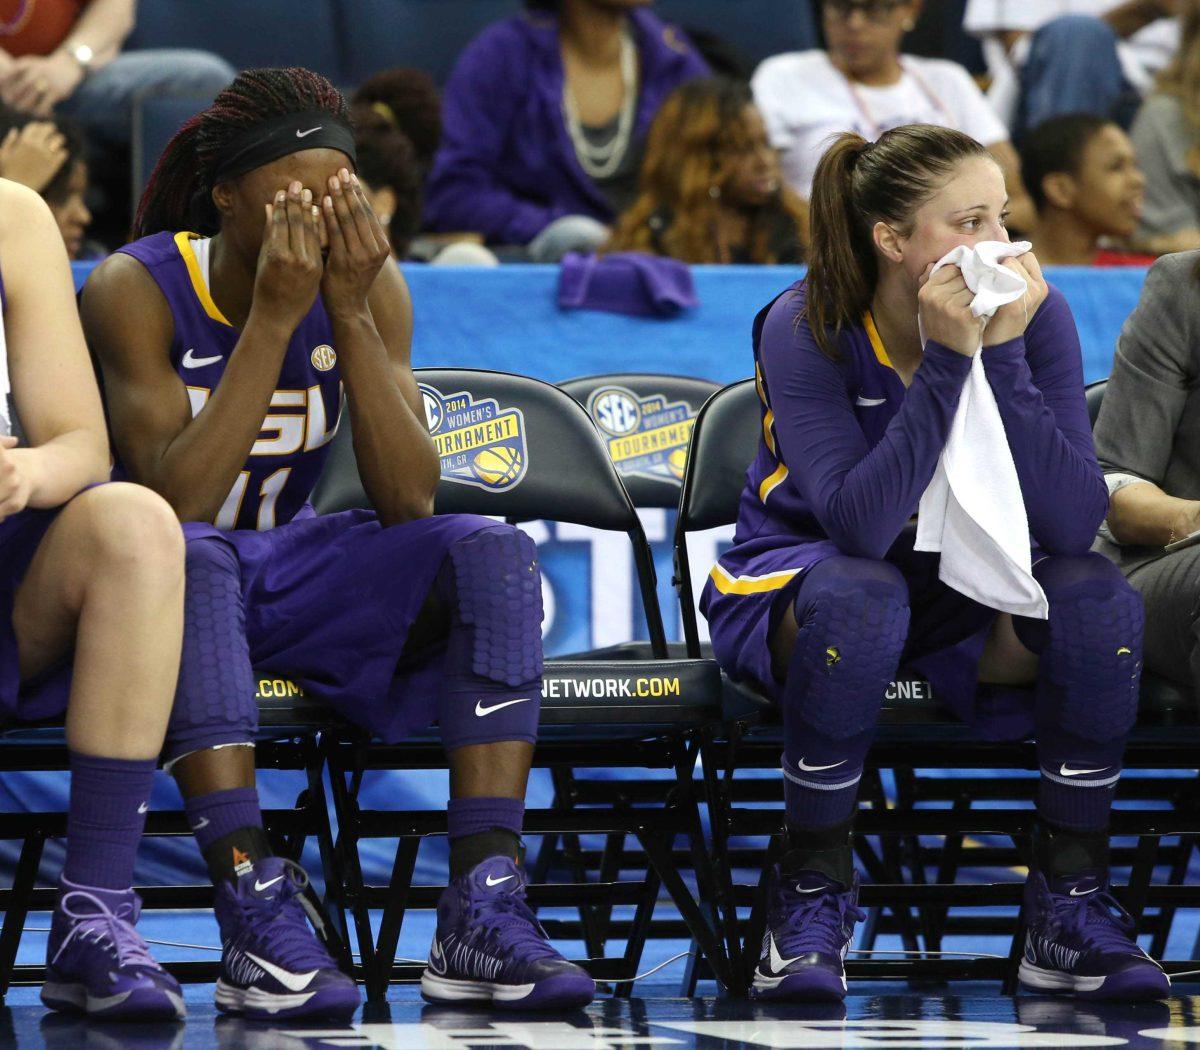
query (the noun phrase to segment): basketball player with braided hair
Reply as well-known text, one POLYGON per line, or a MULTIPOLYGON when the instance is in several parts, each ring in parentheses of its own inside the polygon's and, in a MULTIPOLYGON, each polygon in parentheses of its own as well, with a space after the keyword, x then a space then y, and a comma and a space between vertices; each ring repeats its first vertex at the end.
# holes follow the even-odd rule
POLYGON ((190 822, 217 886, 216 910, 225 946, 216 1004, 227 1011, 272 1018, 349 1013, 358 1005, 358 993, 315 938, 297 898, 305 877, 294 863, 272 856, 262 829, 251 750, 256 724, 254 669, 288 676, 350 720, 389 742, 437 720, 450 760, 451 882, 442 900, 422 992, 433 1001, 481 1001, 512 1009, 564 1007, 590 1002, 595 982, 554 950, 525 902, 519 838, 541 694, 541 592, 536 550, 526 535, 487 518, 431 514, 440 467, 410 363, 412 317, 409 293, 355 173, 355 147, 344 98, 327 80, 302 68, 245 71, 169 143, 140 202, 132 242, 95 270, 81 297, 85 329, 101 365, 119 470, 162 494, 181 518, 188 539, 186 625, 179 685, 163 757, 182 789, 190 822), (336 426, 344 390, 359 470, 376 511, 316 516, 308 503, 336 426))

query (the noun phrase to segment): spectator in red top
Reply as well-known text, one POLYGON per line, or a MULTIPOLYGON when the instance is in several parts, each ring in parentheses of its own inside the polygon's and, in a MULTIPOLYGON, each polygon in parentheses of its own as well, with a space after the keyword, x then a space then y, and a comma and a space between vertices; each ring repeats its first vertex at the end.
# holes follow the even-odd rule
POLYGON ((1026 186, 1036 208, 1037 220, 1029 234, 1041 262, 1052 265, 1149 265, 1155 257, 1118 250, 1134 233, 1141 218, 1145 195, 1145 180, 1129 137, 1117 124, 1100 117, 1079 113, 1050 118, 1031 131, 1021 146, 1021 166, 1026 186))
POLYGON ((169 49, 122 52, 122 46, 135 24, 135 0, 0 0, 0 98, 9 105, 44 117, 55 111, 78 120, 92 137, 121 147, 131 140, 132 100, 141 93, 214 94, 232 80, 236 71, 220 57, 200 50, 169 49))

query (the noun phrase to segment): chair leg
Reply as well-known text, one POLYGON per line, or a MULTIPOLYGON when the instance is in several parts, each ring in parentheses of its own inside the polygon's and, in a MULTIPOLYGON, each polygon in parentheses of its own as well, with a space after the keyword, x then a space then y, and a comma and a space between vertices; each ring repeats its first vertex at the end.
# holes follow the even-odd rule
POLYGON ((672 835, 664 835, 663 831, 642 826, 637 830, 637 836, 687 926, 708 959, 718 980, 730 988, 736 987, 737 979, 731 970, 728 958, 704 911, 698 905, 674 864, 671 846, 672 835))
POLYGON ((784 838, 782 834, 776 834, 770 839, 765 853, 763 865, 746 928, 741 955, 740 981, 735 993, 741 996, 747 995, 752 985, 754 968, 757 964, 767 924, 767 893, 768 873, 771 867, 780 860, 784 851, 784 838))
POLYGON ((0 929, 0 1003, 6 995, 12 978, 12 973, 29 909, 30 896, 34 888, 45 843, 45 836, 40 832, 33 832, 24 839, 14 874, 9 906, 0 929))
POLYGON ((380 918, 375 954, 381 984, 378 990, 378 998, 385 997, 396 955, 409 892, 412 882, 420 844, 420 838, 406 837, 399 840, 388 890, 388 898, 380 918))
MULTIPOLYGON (((324 786, 324 765, 322 752, 316 751, 314 761, 309 762, 306 769, 312 832, 317 840, 325 887, 325 893, 322 905, 330 927, 337 939, 335 957, 341 970, 350 976, 354 975, 353 955, 350 949, 344 899, 345 890, 329 817, 329 805, 324 786)), ((330 937, 326 947, 334 948, 334 941, 330 937)))
MULTIPOLYGON (((634 977, 640 964, 653 919, 654 910, 662 883, 656 872, 652 868, 646 875, 645 891, 638 902, 627 942, 623 960, 629 974, 634 977)), ((631 980, 616 982, 614 989, 614 997, 628 999, 633 994, 635 981, 631 980)))

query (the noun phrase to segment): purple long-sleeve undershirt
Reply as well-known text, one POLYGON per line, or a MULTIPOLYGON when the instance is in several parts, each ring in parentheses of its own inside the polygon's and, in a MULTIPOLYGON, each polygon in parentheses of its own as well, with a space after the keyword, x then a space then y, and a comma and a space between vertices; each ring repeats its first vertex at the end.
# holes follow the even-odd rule
MULTIPOLYGON (((847 554, 882 559, 918 507, 948 436, 971 360, 931 340, 901 405, 873 445, 854 411, 856 378, 850 375, 850 364, 833 362, 818 350, 805 322, 796 327, 792 310, 780 310, 767 320, 758 351, 770 396, 780 453, 789 470, 788 480, 806 505, 794 508, 797 515, 813 515, 827 536, 847 554)), ((984 349, 984 370, 995 393, 1018 474, 1033 540, 1049 554, 1085 553, 1108 505, 1105 484, 1095 457, 1084 397, 1080 351, 1073 320, 1061 294, 1054 290, 1032 321, 1024 338, 984 349)))

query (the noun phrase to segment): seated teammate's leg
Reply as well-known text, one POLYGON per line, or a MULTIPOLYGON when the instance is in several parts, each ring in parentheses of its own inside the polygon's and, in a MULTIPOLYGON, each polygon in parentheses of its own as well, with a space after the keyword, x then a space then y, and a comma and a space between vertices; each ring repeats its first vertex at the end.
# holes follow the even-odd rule
POLYGON ((909 630, 909 588, 899 570, 885 562, 838 555, 807 569, 773 636, 772 645, 784 725, 785 747, 782 761, 788 846, 781 863, 768 873, 767 931, 753 987, 757 997, 802 1000, 840 1000, 846 993, 844 962, 856 921, 861 920, 850 840, 859 782, 886 689, 897 669, 909 630))
POLYGON ((1029 929, 1019 977, 1024 985, 1038 991, 1068 991, 1085 998, 1156 999, 1169 994, 1168 976, 1137 945, 1133 922, 1109 893, 1108 825, 1127 736, 1136 719, 1142 655, 1143 602, 1114 565, 1097 553, 1074 557, 1048 557, 1033 569, 1049 600, 1049 621, 1017 618, 1012 622, 1020 642, 1039 657, 1037 684, 1037 740, 1040 770, 1035 861, 1025 889, 1025 914, 1029 929))
POLYGON ((438 924, 421 988, 430 1002, 490 1002, 501 1009, 570 1008, 592 1001, 595 981, 556 952, 525 900, 525 875, 519 857, 527 777, 537 736, 542 681, 541 582, 534 542, 518 529, 495 524, 451 543, 430 597, 445 619, 445 658, 438 718, 451 769, 451 798, 448 804, 451 882, 438 905, 438 924))
MULTIPOLYGON (((47 951, 47 977, 40 996, 49 1007, 101 1017, 138 1019, 183 1017, 185 1010, 178 983, 157 965, 135 927, 141 902, 132 889, 134 862, 144 823, 177 671, 183 595, 182 536, 170 507, 147 489, 114 483, 87 490, 67 504, 46 528, 13 599, 12 618, 22 681, 34 682, 50 673, 75 650, 66 718, 71 778, 66 853, 47 951)), ((65 686, 57 675, 40 701, 36 688, 19 714, 28 717, 51 713, 37 705, 53 701, 54 686, 65 686)))
POLYGON ((184 796, 187 817, 216 887, 215 909, 222 937, 221 973, 215 993, 218 1008, 252 1017, 276 1019, 317 1016, 349 1016, 361 1002, 354 980, 341 973, 314 933, 298 897, 308 878, 295 862, 273 856, 263 825, 255 783, 254 737, 258 722, 255 684, 247 639, 241 570, 235 550, 219 538, 205 537, 188 541, 186 616, 178 690, 163 755, 184 796))

